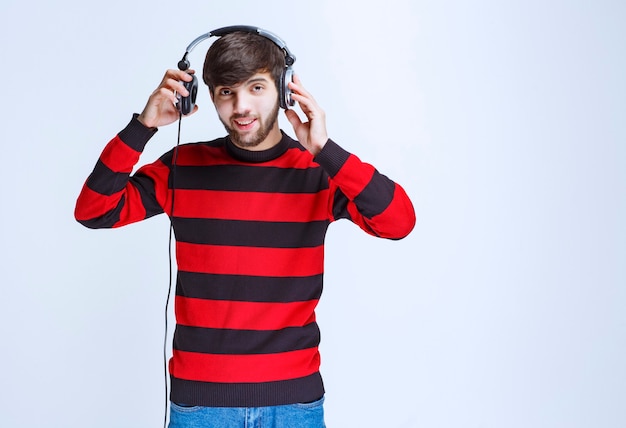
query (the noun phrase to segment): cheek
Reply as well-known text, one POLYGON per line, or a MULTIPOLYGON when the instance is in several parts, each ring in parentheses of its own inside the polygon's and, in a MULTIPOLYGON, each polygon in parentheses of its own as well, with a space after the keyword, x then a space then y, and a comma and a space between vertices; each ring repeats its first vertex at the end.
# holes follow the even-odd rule
POLYGON ((232 114, 232 109, 231 109, 226 105, 222 103, 223 104, 218 104, 214 103, 215 108, 218 115, 222 120, 230 118, 232 114))
POLYGON ((263 99, 263 107, 264 111, 268 112, 272 112, 275 108, 279 101, 278 98, 278 93, 274 91, 273 92, 263 99))

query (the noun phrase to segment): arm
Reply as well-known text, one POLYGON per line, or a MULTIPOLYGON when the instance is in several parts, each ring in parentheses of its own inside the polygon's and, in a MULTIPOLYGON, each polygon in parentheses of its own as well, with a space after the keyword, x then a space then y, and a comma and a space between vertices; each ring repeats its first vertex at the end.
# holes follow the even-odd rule
POLYGON ((117 227, 144 219, 162 212, 167 191, 167 180, 169 169, 162 159, 141 169, 133 177, 129 176, 148 140, 157 132, 157 127, 169 124, 178 119, 179 113, 175 105, 177 92, 184 96, 189 94, 180 81, 192 79, 190 75, 179 70, 168 70, 158 87, 151 95, 142 113, 134 116, 129 125, 107 144, 94 169, 86 181, 78 198, 75 209, 75 217, 81 224, 91 228, 104 228, 117 227))
MULTIPOLYGON (((163 211, 156 201, 156 178, 158 174, 147 174, 140 170, 131 178, 131 172, 148 140, 155 134, 157 128, 146 128, 138 119, 136 114, 130 123, 107 144, 93 170, 85 182, 77 200, 75 210, 75 219, 88 228, 108 228, 117 227, 147 218, 163 211)), ((160 169, 162 174, 166 174, 167 167, 163 165, 160 169)), ((154 171, 158 162, 145 170, 154 171)))
POLYGON ((329 138, 326 131, 325 114, 311 95, 303 87, 299 78, 295 76, 294 81, 289 85, 293 92, 293 97, 299 104, 309 122, 302 122, 295 111, 287 110, 285 114, 293 127, 299 141, 314 157, 315 161, 323 167, 329 176, 332 199, 330 210, 332 219, 348 218, 371 235, 392 239, 400 239, 408 235, 414 227, 416 221, 414 208, 408 196, 402 187, 380 173, 371 165, 363 162, 356 156, 347 152, 329 138))
POLYGON ((391 239, 400 239, 406 237, 414 228, 416 220, 414 208, 404 189, 398 184, 379 172, 371 165, 362 161, 356 156, 346 151, 333 141, 329 139, 320 154, 315 157, 315 161, 320 164, 329 175, 329 181, 332 198, 330 210, 333 219, 346 218, 358 225, 361 229, 374 236, 391 239))

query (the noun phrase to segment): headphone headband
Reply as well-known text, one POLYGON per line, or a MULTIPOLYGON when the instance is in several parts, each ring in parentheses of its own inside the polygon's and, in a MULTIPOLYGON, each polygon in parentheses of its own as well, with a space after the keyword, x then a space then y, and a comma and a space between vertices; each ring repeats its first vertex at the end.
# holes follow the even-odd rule
POLYGON ((198 37, 191 42, 187 47, 184 56, 178 64, 179 69, 185 70, 189 67, 189 63, 187 59, 188 54, 199 44, 203 41, 214 36, 219 37, 236 32, 245 32, 257 34, 270 40, 282 50, 285 56, 285 62, 287 67, 292 66, 295 62, 296 58, 295 57, 288 48, 285 42, 276 35, 266 30, 257 27, 244 25, 233 25, 219 28, 198 37))

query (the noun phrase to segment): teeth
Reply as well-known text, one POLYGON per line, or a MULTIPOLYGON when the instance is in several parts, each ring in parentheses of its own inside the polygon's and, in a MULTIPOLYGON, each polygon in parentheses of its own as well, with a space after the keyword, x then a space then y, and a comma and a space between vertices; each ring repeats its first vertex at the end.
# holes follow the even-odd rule
POLYGON ((246 126, 252 123, 255 120, 251 120, 246 122, 236 121, 237 125, 238 124, 242 126, 246 126))

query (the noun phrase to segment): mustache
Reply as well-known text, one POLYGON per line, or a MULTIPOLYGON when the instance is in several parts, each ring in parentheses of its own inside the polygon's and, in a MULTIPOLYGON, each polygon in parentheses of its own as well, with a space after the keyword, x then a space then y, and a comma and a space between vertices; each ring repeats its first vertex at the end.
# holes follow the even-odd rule
POLYGON ((231 116, 231 119, 250 118, 250 117, 254 118, 257 116, 252 115, 248 112, 244 113, 234 114, 231 116))

